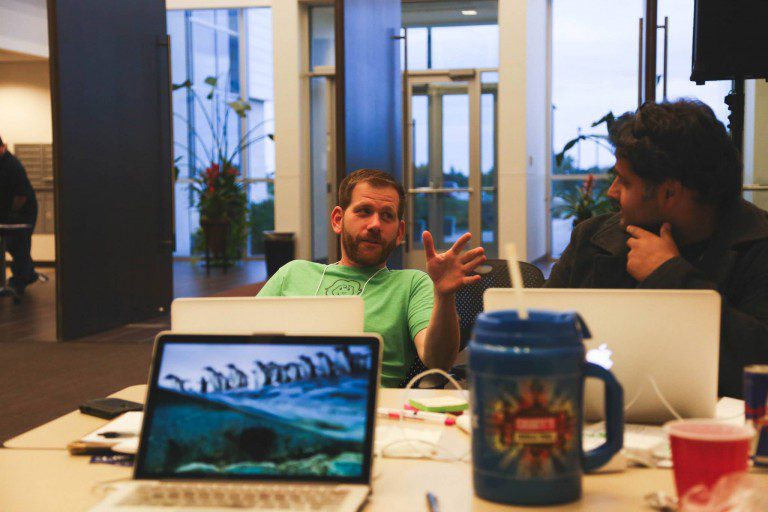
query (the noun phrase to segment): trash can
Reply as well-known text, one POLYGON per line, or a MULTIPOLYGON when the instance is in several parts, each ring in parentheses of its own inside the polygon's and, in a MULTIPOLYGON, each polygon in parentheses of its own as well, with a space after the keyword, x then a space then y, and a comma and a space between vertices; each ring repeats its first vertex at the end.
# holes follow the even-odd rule
POLYGON ((286 232, 264 231, 264 249, 268 276, 271 277, 282 266, 295 259, 295 237, 294 233, 286 232))

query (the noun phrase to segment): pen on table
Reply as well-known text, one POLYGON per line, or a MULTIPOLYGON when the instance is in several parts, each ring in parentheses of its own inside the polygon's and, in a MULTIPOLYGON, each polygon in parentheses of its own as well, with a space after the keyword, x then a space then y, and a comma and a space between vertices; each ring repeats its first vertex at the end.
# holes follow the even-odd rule
POLYGON ((429 492, 426 494, 428 509, 431 512, 439 512, 439 503, 437 498, 433 493, 429 492))
POLYGON ((447 414, 408 410, 385 408, 377 408, 377 415, 381 417, 386 417, 390 419, 407 419, 445 425, 454 425, 456 421, 455 417, 447 414))
POLYGON ((106 432, 101 432, 96 435, 109 439, 113 438, 132 437, 136 437, 138 434, 135 432, 125 432, 110 431, 106 432))

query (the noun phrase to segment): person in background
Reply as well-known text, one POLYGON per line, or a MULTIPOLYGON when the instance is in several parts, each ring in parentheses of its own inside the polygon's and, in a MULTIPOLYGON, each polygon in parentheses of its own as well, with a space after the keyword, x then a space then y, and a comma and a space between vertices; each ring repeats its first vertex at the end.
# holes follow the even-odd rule
POLYGON ((328 265, 299 260, 293 261, 280 268, 263 287, 257 296, 361 295, 365 304, 365 331, 379 333, 385 342, 382 363, 382 386, 395 388, 402 381, 417 355, 427 367, 447 369, 454 363, 459 347, 459 325, 454 294, 464 285, 480 280, 480 275, 470 275, 474 269, 486 260, 482 246, 461 253, 471 236, 468 232, 462 235, 447 252, 437 254, 430 232, 425 231, 422 236, 426 257, 427 273, 416 270, 388 270, 386 260, 405 237, 405 191, 399 182, 387 172, 370 169, 360 169, 346 176, 339 187, 338 204, 331 213, 331 221, 334 232, 341 236, 341 261, 328 265))
POLYGON ((739 154, 722 123, 717 120, 711 108, 698 101, 685 99, 673 102, 646 103, 634 113, 626 113, 614 123, 608 136, 615 148, 615 178, 607 194, 621 207, 618 213, 601 215, 581 223, 574 229, 571 240, 545 286, 561 288, 713 289, 722 295, 722 306, 719 381, 719 395, 741 397, 743 367, 749 364, 768 363, 768 213, 742 198, 742 168, 739 154))
POLYGON ((6 245, 6 249, 13 259, 11 266, 12 277, 8 281, 9 285, 19 296, 23 294, 26 286, 38 280, 38 275, 35 271, 33 261, 31 257, 31 239, 37 217, 38 207, 34 191, 30 183, 24 168, 17 158, 9 150, 0 137, 0 224, 26 224, 31 226, 23 229, 5 230, 2 235, 6 245))

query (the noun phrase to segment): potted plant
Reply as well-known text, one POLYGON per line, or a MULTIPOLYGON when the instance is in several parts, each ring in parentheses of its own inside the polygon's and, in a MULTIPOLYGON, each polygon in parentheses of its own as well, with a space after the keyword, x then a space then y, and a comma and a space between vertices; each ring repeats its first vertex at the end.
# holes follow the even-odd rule
MULTIPOLYGON (((177 113, 173 115, 189 125, 193 136, 198 143, 196 147, 202 148, 203 156, 195 155, 195 162, 188 164, 191 170, 194 201, 200 215, 201 237, 206 258, 206 267, 211 267, 210 256, 226 269, 231 259, 239 259, 243 250, 247 234, 246 228, 247 194, 236 163, 241 158, 245 148, 267 136, 253 134, 263 123, 252 128, 240 137, 235 144, 231 144, 227 132, 229 118, 232 113, 243 119, 251 109, 250 104, 239 99, 227 102, 219 98, 222 94, 226 99, 227 93, 217 90, 217 77, 207 77, 204 82, 210 88, 204 100, 189 80, 172 86, 174 91, 185 90, 190 95, 200 111, 210 134, 209 141, 205 140, 185 118, 177 113)), ((175 143, 186 150, 183 144, 175 143)))
POLYGON ((595 187, 595 179, 593 174, 589 174, 582 186, 574 190, 568 190, 564 192, 559 196, 564 203, 554 208, 554 213, 562 218, 573 218, 573 225, 574 227, 581 222, 595 216, 614 211, 613 205, 609 198, 605 195, 605 191, 598 191, 595 187))
MULTIPOLYGON (((204 236, 207 265, 210 266, 210 254, 223 265, 225 270, 228 265, 228 240, 233 233, 237 238, 242 239, 242 229, 238 229, 245 221, 245 216, 247 199, 243 184, 238 179, 240 173, 238 169, 226 161, 222 164, 213 163, 202 173, 193 178, 193 189, 197 197, 197 204, 200 214, 200 223, 204 236)), ((241 244, 236 244, 238 251, 241 244)))
MULTIPOLYGON (((562 192, 557 196, 561 203, 553 208, 553 213, 561 218, 573 218, 574 227, 581 222, 595 216, 615 211, 616 207, 606 194, 607 190, 605 187, 597 187, 594 174, 590 172, 581 187, 568 189, 562 192)), ((566 143, 561 151, 555 155, 555 163, 557 167, 566 167, 566 174, 585 174, 583 169, 572 169, 573 160, 566 156, 567 152, 583 140, 591 140, 607 149, 611 150, 608 135, 591 133, 581 134, 566 143)), ((590 125, 593 129, 604 123, 609 134, 616 119, 612 112, 608 113, 590 125)), ((607 173, 612 174, 612 167, 607 173)))

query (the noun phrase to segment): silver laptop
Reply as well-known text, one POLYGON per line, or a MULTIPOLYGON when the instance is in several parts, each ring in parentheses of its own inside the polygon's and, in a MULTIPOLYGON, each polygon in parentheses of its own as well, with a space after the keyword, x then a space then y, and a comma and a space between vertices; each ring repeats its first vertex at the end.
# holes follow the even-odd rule
POLYGON ((338 296, 336 297, 242 297, 220 298, 185 298, 173 300, 171 307, 171 330, 175 332, 198 333, 204 332, 213 333, 248 334, 256 332, 299 332, 362 333, 364 329, 364 302, 360 296, 338 296))
POLYGON ((313 510, 353 512, 361 508, 370 493, 373 435, 382 338, 375 334, 351 335, 202 335, 161 333, 156 340, 139 448, 132 481, 122 483, 92 510, 133 512, 176 509, 235 510, 313 510))
MULTIPOLYGON (((664 400, 683 417, 714 417, 717 398, 721 298, 717 292, 709 290, 617 290, 595 289, 524 289, 525 302, 530 309, 565 311, 577 311, 589 327, 593 338, 585 340, 588 360, 610 369, 624 388, 625 421, 635 423, 660 423, 674 418, 664 400)), ((588 420, 602 419, 603 403, 603 385, 593 379, 587 379, 585 391, 585 412, 588 420)), ((484 297, 484 310, 515 309, 517 304, 512 289, 488 289, 484 297)))

